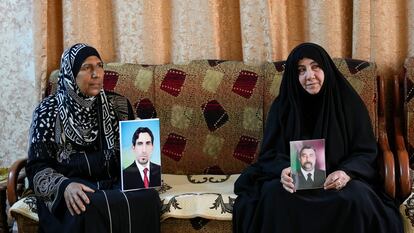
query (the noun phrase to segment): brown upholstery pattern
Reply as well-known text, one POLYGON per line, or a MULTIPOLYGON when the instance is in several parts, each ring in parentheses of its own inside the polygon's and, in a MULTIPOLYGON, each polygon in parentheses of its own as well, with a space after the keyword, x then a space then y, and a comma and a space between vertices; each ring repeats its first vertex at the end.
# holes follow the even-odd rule
POLYGON ((256 66, 248 66, 238 61, 213 61, 203 60, 191 62, 187 65, 164 65, 155 67, 155 81, 156 87, 155 96, 161 127, 162 160, 164 173, 185 174, 201 174, 213 167, 220 173, 229 174, 238 173, 255 159, 257 153, 263 130, 262 116, 263 112, 262 74, 260 68, 256 66))
POLYGON ((107 91, 113 91, 127 97, 133 106, 135 116, 142 119, 154 118, 157 117, 155 106, 155 99, 154 90, 155 86, 153 78, 154 66, 150 66, 124 63, 108 63, 105 68, 104 89, 107 91))

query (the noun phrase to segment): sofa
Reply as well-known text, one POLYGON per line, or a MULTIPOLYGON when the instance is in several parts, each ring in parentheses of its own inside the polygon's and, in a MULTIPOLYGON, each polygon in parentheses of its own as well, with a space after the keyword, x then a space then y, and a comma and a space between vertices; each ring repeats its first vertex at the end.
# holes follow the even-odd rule
MULTIPOLYGON (((179 232, 232 232, 232 208, 236 196, 233 192, 234 182, 243 170, 257 159, 268 110, 272 102, 278 93, 284 68, 284 61, 266 62, 260 65, 248 65, 238 61, 210 60, 196 60, 185 64, 145 65, 121 63, 109 63, 105 67, 104 89, 122 94, 128 98, 133 106, 137 118, 160 118, 161 133, 162 186, 158 189, 162 203, 161 216, 161 231, 170 233, 179 232)), ((394 157, 390 150, 385 126, 384 103, 384 82, 377 76, 376 65, 365 61, 339 58, 333 61, 360 95, 368 109, 380 150, 379 165, 386 192, 395 198, 396 186, 394 157)), ((8 198, 11 216, 16 220, 19 232, 34 232, 37 227, 36 201, 29 189, 22 193, 18 188, 22 181, 26 158, 15 162, 10 170, 8 185, 8 198)), ((56 89, 57 71, 49 77, 47 94, 53 93, 56 89)))
POLYGON ((395 153, 396 157, 395 161, 400 169, 397 172, 397 181, 396 186, 399 195, 396 197, 403 203, 400 207, 400 211, 403 217, 405 232, 410 233, 414 233, 414 194, 412 188, 414 161, 414 101, 413 97, 414 81, 414 57, 410 57, 405 60, 403 69, 399 74, 394 76, 393 89, 393 112, 394 134, 395 153))

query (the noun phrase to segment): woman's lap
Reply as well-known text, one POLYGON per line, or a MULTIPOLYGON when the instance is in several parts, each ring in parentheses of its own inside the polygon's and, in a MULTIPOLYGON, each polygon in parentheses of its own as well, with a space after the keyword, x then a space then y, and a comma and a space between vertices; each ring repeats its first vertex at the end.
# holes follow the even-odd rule
MULTIPOLYGON (((250 215, 252 219, 244 219, 252 223, 248 226, 251 232, 313 232, 314 229, 318 232, 365 232, 372 229, 376 232, 399 232, 398 227, 398 212, 396 209, 384 204, 380 197, 375 193, 371 187, 361 181, 355 180, 350 181, 342 190, 325 190, 321 189, 309 190, 300 190, 292 194, 286 191, 282 186, 279 179, 265 182, 262 187, 260 197, 256 207, 254 209, 254 214, 250 215)), ((242 203, 249 203, 245 199, 242 203)), ((239 206, 238 202, 235 206, 239 206)))
POLYGON ((114 189, 112 190, 97 190, 93 193, 87 193, 91 203, 86 206, 86 211, 79 215, 71 216, 63 200, 61 202, 55 214, 51 214, 43 203, 40 203, 39 207, 40 228, 45 232, 55 232, 56 228, 61 230, 58 232, 111 232, 108 230, 112 228, 112 232, 131 232, 135 232, 139 231, 146 232, 159 232, 160 208, 160 202, 158 194, 154 189, 134 191, 125 193, 114 189), (43 219, 47 219, 47 221, 42 222, 43 219))

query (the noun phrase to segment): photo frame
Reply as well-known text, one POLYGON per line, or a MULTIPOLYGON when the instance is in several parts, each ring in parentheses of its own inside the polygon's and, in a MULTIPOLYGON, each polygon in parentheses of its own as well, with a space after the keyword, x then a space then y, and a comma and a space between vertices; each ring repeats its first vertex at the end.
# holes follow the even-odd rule
POLYGON ((325 139, 316 139, 312 140, 308 140, 290 141, 290 151, 291 171, 295 186, 296 190, 308 189, 312 189, 323 188, 323 185, 326 179, 325 152, 325 139))
POLYGON ((160 127, 159 118, 153 119, 119 121, 120 143, 120 155, 121 177, 121 187, 122 191, 127 191, 158 187, 161 186, 161 164, 160 141, 160 127))

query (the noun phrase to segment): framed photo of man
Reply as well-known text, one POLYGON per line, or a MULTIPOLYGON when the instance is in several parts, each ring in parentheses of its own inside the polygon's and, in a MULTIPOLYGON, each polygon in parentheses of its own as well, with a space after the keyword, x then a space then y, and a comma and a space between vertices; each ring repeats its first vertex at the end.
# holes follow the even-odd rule
POLYGON ((326 179, 325 152, 325 139, 316 139, 314 140, 310 140, 290 141, 290 151, 291 171, 295 186, 295 190, 310 189, 323 188, 323 185, 326 179))
POLYGON ((159 118, 155 119, 133 120, 119 122, 120 134, 120 146, 121 168, 121 185, 122 191, 126 191, 150 188, 161 186, 161 171, 160 136, 160 129, 159 118))

